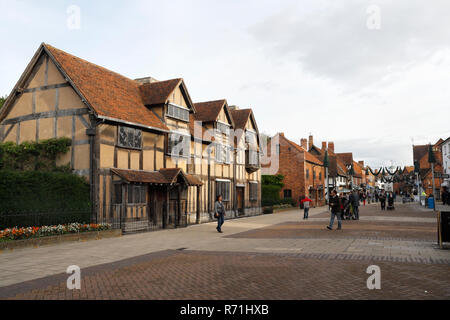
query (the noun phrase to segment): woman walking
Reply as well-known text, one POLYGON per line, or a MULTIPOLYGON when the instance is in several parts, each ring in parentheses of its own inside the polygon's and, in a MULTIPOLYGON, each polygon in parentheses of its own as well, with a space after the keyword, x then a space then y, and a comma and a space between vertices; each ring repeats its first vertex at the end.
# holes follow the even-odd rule
POLYGON ((220 195, 218 195, 216 199, 215 204, 214 206, 215 210, 214 216, 218 219, 218 224, 216 228, 219 233, 223 233, 221 229, 222 226, 224 222, 225 210, 224 205, 222 201, 222 196, 220 195))

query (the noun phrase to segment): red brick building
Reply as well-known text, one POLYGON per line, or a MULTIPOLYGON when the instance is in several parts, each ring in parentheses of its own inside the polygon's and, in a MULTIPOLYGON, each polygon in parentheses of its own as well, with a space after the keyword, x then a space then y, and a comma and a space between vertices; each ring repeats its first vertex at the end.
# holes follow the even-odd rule
MULTIPOLYGON (((325 173, 322 161, 311 153, 307 151, 308 148, 306 139, 301 139, 301 146, 286 138, 282 132, 274 136, 278 138, 278 144, 275 151, 278 155, 279 165, 277 174, 281 174, 285 177, 283 182, 284 186, 280 193, 280 198, 292 198, 299 204, 301 199, 307 196, 313 200, 313 206, 318 206, 325 205, 324 185, 325 173)), ((269 144, 267 152, 271 154, 270 146, 269 144)), ((312 146, 312 136, 310 142, 312 146)))
MULTIPOLYGON (((433 193, 432 182, 432 174, 431 165, 428 161, 428 155, 429 145, 413 145, 413 156, 414 162, 418 161, 420 168, 419 174, 423 190, 424 190, 427 195, 431 195, 433 193)), ((444 141, 440 138, 436 143, 432 145, 432 151, 435 157, 436 161, 434 165, 434 173, 443 173, 443 168, 442 163, 443 163, 441 146, 444 141)), ((438 199, 440 199, 441 185, 442 179, 438 178, 435 178, 435 193, 438 199)))

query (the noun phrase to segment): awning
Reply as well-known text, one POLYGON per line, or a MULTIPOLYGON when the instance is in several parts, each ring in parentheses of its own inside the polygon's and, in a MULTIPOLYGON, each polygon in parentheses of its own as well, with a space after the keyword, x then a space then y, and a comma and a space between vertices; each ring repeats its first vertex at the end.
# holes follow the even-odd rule
POLYGON ((157 185, 171 185, 177 182, 179 175, 183 178, 187 185, 192 186, 199 186, 203 184, 199 178, 193 175, 186 174, 179 168, 171 168, 161 169, 158 171, 150 171, 138 170, 120 169, 112 168, 111 171, 115 174, 119 176, 123 179, 129 182, 147 183, 157 185))

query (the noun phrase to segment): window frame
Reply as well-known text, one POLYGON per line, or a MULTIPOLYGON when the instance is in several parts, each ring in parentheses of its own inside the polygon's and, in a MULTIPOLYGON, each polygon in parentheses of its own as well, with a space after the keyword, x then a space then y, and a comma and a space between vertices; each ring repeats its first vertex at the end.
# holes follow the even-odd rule
POLYGON ((187 108, 170 102, 168 103, 167 104, 167 109, 166 116, 185 122, 189 122, 189 116, 190 110, 187 108), (180 116, 181 113, 179 111, 187 112, 184 114, 187 114, 187 119, 183 118, 185 117, 180 116), (170 111, 171 107, 173 111, 174 110, 178 110, 178 116, 175 111, 171 112, 170 111))
POLYGON ((216 179, 215 182, 216 182, 215 187, 215 191, 216 197, 220 194, 222 197, 222 201, 227 202, 231 201, 231 180, 223 179, 216 179), (222 191, 225 190, 223 187, 219 187, 219 185, 224 186, 222 185, 227 185, 227 192, 225 193, 222 191))
POLYGON ((258 182, 254 181, 249 181, 249 201, 257 201, 258 199, 258 182), (254 188, 253 190, 251 189, 254 188))
POLYGON ((117 133, 116 146, 118 147, 136 150, 142 150, 143 144, 143 137, 142 130, 137 128, 130 127, 128 126, 118 125, 117 128, 117 133), (128 134, 133 133, 133 143, 136 138, 136 133, 139 133, 139 139, 140 144, 138 147, 133 145, 128 145, 128 139, 129 141, 128 134), (127 135, 126 137, 127 143, 122 145, 121 140, 121 130, 124 129, 127 135))

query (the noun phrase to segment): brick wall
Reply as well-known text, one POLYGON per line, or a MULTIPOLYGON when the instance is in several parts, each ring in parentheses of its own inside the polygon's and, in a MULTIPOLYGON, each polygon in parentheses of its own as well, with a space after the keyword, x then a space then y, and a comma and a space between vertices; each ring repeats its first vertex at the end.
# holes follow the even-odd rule
POLYGON ((284 195, 284 190, 289 189, 292 193, 292 198, 297 201, 298 205, 300 197, 305 195, 304 187, 305 183, 304 170, 304 155, 293 147, 287 141, 284 137, 280 136, 279 142, 280 142, 279 168, 278 173, 284 175, 284 186, 279 194, 282 199, 284 195))

